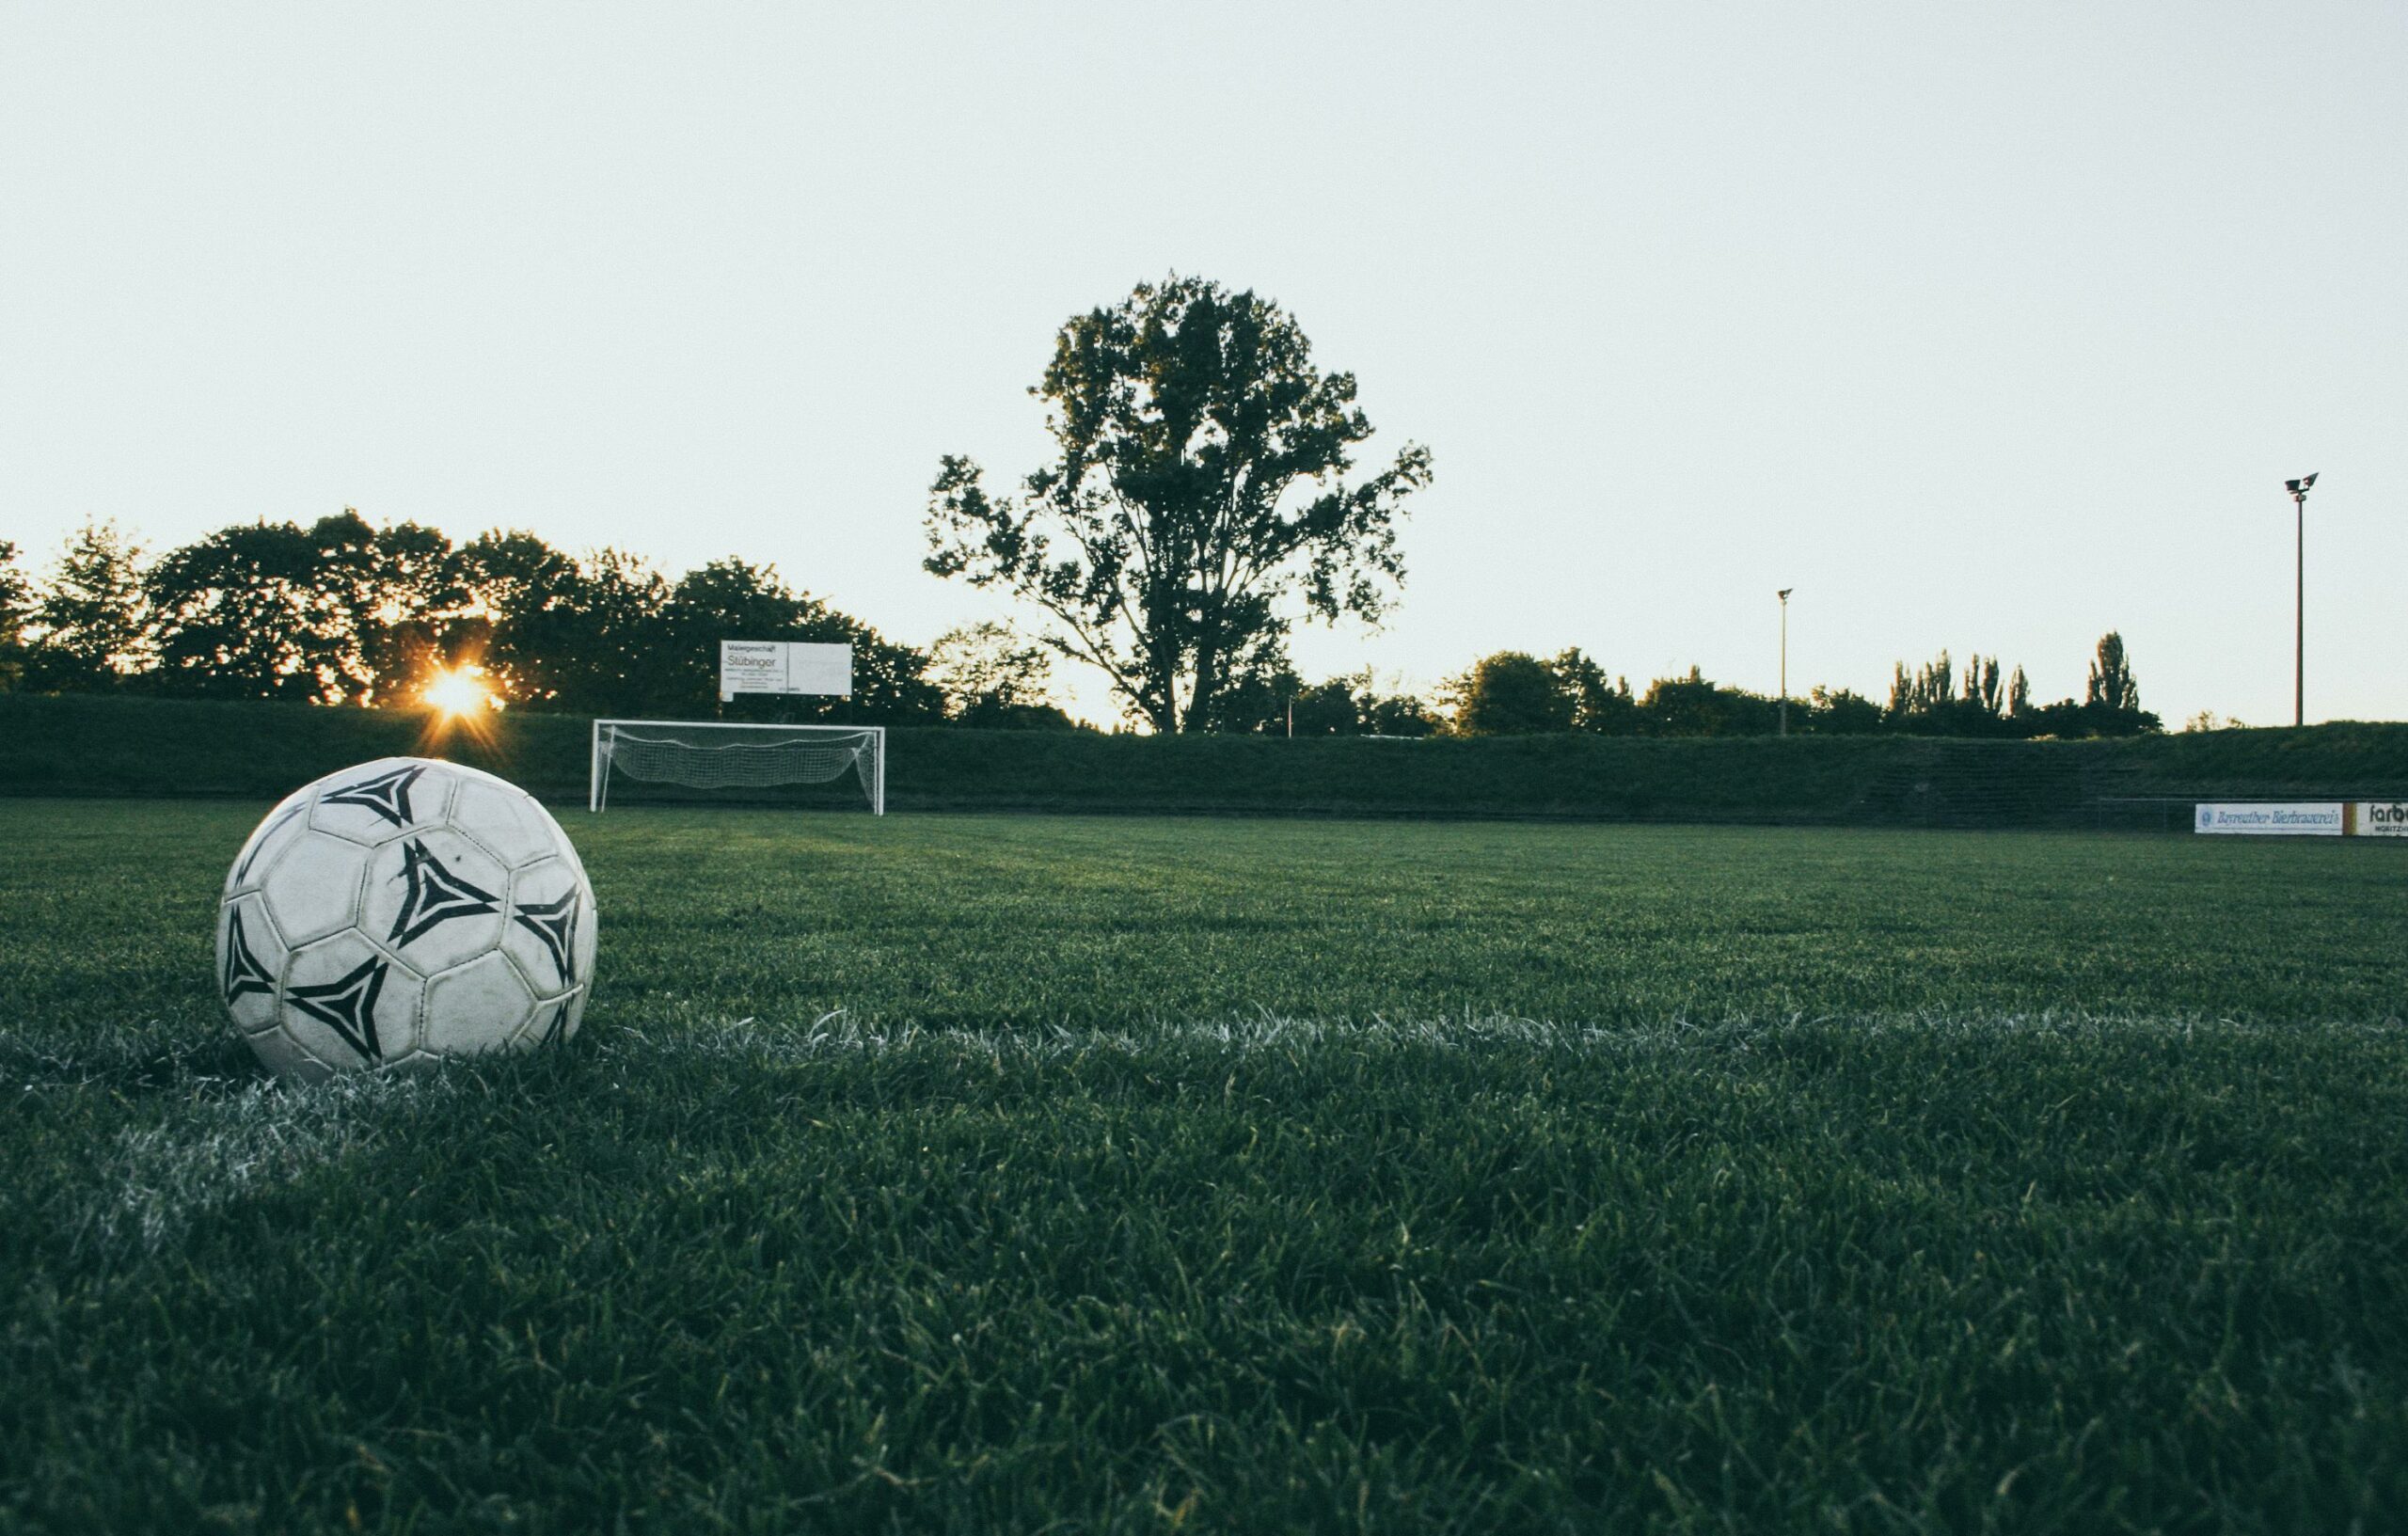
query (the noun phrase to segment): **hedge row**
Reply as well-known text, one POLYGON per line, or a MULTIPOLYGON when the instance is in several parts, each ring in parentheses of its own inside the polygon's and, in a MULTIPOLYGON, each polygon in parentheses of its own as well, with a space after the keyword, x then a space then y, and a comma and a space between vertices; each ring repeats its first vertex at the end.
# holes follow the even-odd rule
MULTIPOLYGON (((2210 733, 2090 742, 1968 742, 1893 737, 1637 739, 1570 736, 1431 741, 1232 736, 1155 737, 910 728, 890 733, 890 808, 1795 821, 2036 823, 2097 816, 2099 806, 2156 797, 2389 796, 2408 793, 2408 723, 2210 733)), ((448 757, 500 772, 558 804, 582 800, 587 782, 589 721, 521 711, 495 717, 488 738, 436 730, 424 713, 136 698, 0 695, 0 793, 267 798, 354 762, 404 752, 448 757)))

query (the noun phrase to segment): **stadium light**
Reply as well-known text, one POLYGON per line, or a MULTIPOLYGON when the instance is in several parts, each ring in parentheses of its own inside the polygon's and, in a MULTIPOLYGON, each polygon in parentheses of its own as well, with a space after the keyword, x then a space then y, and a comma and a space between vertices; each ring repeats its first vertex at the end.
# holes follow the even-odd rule
POLYGON ((2305 476, 2287 481, 2286 485, 2295 504, 2295 727, 2304 725, 2304 506, 2305 498, 2318 477, 2315 472, 2305 476))
POLYGON ((1794 588, 1779 589, 1777 594, 1781 606, 1780 689, 1779 734, 1784 737, 1787 733, 1786 649, 1786 611, 1787 602, 1794 588))

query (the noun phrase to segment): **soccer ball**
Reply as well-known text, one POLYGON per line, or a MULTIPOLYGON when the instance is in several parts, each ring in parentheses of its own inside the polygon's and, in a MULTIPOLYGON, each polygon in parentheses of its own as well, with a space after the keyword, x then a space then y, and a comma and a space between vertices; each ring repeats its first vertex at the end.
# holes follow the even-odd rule
POLYGON ((553 817, 530 795, 498 777, 452 763, 388 757, 327 775, 290 796, 263 819, 237 856, 224 887, 215 938, 218 989, 237 1028, 264 1065, 285 1077, 314 1082, 341 1071, 420 1065, 495 1050, 530 1050, 574 1037, 590 990, 595 955, 595 899, 576 851, 553 817))

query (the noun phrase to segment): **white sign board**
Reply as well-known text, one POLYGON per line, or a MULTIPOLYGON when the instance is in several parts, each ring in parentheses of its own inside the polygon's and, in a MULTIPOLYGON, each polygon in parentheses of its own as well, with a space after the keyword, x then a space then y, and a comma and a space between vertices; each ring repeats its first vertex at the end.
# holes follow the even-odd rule
POLYGON ((2199 833, 2341 836, 2344 831, 2344 811, 2342 802, 2229 802, 2196 804, 2194 829, 2199 833))
POLYGON ((2357 802, 2353 808, 2353 831, 2356 835, 2408 838, 2408 800, 2357 802))
POLYGON ((720 697, 724 701, 741 693, 850 695, 852 651, 848 643, 721 641, 720 697))

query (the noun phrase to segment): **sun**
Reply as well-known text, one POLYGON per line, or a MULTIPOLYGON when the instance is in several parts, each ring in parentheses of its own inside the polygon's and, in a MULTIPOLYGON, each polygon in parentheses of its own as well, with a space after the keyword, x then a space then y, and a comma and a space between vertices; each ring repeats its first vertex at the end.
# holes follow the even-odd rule
POLYGON ((442 715, 453 718, 474 716, 496 706, 495 695, 479 680, 483 669, 472 665, 435 672, 421 688, 420 696, 424 703, 442 715))

